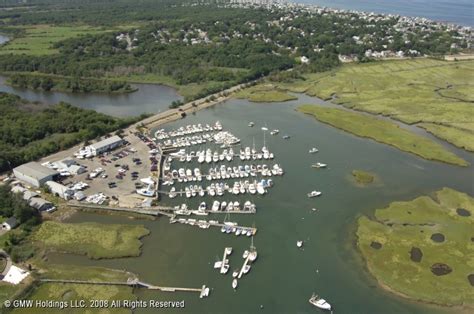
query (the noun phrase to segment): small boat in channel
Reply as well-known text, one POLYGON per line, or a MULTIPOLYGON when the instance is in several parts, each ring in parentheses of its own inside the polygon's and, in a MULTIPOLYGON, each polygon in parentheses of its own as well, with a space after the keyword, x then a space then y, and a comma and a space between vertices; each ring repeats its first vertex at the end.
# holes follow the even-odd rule
POLYGON ((307 194, 308 197, 311 198, 319 196, 323 193, 322 192, 314 190, 307 194))
POLYGON ((320 309, 330 311, 331 309, 331 305, 325 300, 321 298, 313 293, 313 294, 309 300, 309 304, 310 303, 320 309))

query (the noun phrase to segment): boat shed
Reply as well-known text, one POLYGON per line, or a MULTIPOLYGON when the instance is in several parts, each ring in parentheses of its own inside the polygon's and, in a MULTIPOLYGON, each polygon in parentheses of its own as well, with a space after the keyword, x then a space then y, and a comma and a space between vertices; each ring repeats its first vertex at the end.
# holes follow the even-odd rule
POLYGON ((38 210, 39 211, 46 211, 54 207, 54 205, 50 202, 38 197, 33 197, 35 198, 31 198, 28 203, 29 205, 30 206, 38 210))
POLYGON ((116 135, 111 137, 110 137, 103 140, 99 142, 92 144, 89 146, 93 155, 96 156, 102 153, 123 145, 124 141, 123 139, 116 135))
POLYGON ((74 190, 71 189, 59 183, 53 181, 49 181, 44 184, 49 188, 51 194, 62 198, 66 200, 71 199, 74 195, 74 190))
POLYGON ((52 179, 59 174, 57 171, 43 166, 36 162, 30 162, 19 166, 13 169, 13 172, 16 178, 33 186, 37 187, 41 186, 48 181, 54 180, 52 179))

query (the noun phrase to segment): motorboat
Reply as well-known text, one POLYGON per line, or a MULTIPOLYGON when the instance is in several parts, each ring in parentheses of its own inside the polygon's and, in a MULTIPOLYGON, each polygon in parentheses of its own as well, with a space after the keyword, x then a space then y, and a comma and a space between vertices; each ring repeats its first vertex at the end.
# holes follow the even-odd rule
POLYGON ((227 255, 231 255, 233 251, 232 247, 227 247, 225 248, 225 252, 227 255))
POLYGON ((233 278, 236 278, 238 276, 239 272, 239 270, 234 270, 232 274, 233 278))
POLYGON ((236 278, 234 278, 232 282, 232 288, 235 289, 237 288, 238 284, 238 282, 236 278))
POLYGON ((210 210, 214 211, 218 211, 220 206, 220 202, 216 200, 216 201, 213 202, 212 209, 210 210))
POLYGON ((271 131, 270 134, 273 135, 277 135, 279 132, 279 130, 277 129, 275 129, 271 131))
POLYGON ((316 148, 314 147, 310 149, 309 152, 310 154, 317 153, 319 150, 316 148))
POLYGON ((226 274, 228 271, 230 267, 228 264, 224 264, 221 268, 220 273, 222 274, 226 274))
POLYGON ((285 135, 281 138, 288 140, 286 139, 290 139, 290 136, 288 135, 285 135))
POLYGON ((309 300, 309 303, 323 310, 327 310, 330 311, 331 309, 331 305, 325 300, 321 298, 313 293, 313 294, 309 300))
POLYGON ((307 194, 308 197, 311 198, 319 196, 323 193, 322 192, 314 190, 307 194))
POLYGON ((242 257, 245 259, 247 258, 250 252, 247 250, 245 250, 242 257))
POLYGON ((312 165, 312 168, 326 168, 327 166, 327 164, 322 163, 318 162, 317 163, 312 165))
POLYGON ((249 122, 248 126, 251 127, 253 127, 255 125, 254 122, 249 122))
POLYGON ((251 266, 247 264, 247 266, 246 264, 243 270, 243 274, 246 274, 250 271, 251 267, 251 266))
POLYGON ((202 212, 206 212, 205 211, 207 207, 205 202, 201 202, 198 208, 198 211, 202 212))
POLYGON ((303 245, 303 241, 299 240, 301 241, 297 241, 296 244, 298 248, 301 248, 303 245))

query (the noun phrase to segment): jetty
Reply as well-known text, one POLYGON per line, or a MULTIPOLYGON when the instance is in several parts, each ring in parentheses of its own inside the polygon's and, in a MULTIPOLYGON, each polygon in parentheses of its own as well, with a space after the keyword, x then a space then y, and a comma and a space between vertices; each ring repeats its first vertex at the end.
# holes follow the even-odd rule
POLYGON ((240 279, 244 273, 244 270, 246 267, 248 265, 250 256, 247 256, 240 271, 238 275, 238 279, 240 279))
POLYGON ((39 279, 40 282, 47 283, 66 283, 75 284, 98 285, 103 285, 112 286, 116 285, 121 286, 128 286, 138 288, 144 288, 150 290, 157 290, 165 292, 196 292, 200 293, 200 297, 207 296, 209 292, 205 293, 205 291, 209 289, 204 285, 200 288, 171 287, 160 286, 154 285, 140 281, 137 279, 129 279, 126 281, 93 281, 85 280, 63 279, 39 279))

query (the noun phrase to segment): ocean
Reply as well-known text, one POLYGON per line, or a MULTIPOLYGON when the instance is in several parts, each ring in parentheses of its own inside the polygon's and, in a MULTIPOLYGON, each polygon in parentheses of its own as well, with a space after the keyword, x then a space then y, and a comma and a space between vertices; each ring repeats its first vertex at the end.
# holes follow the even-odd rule
POLYGON ((303 3, 342 9, 351 9, 363 11, 392 14, 399 14, 405 16, 416 16, 425 17, 436 21, 447 22, 468 26, 474 26, 474 2, 470 0, 292 0, 292 2, 303 3))

